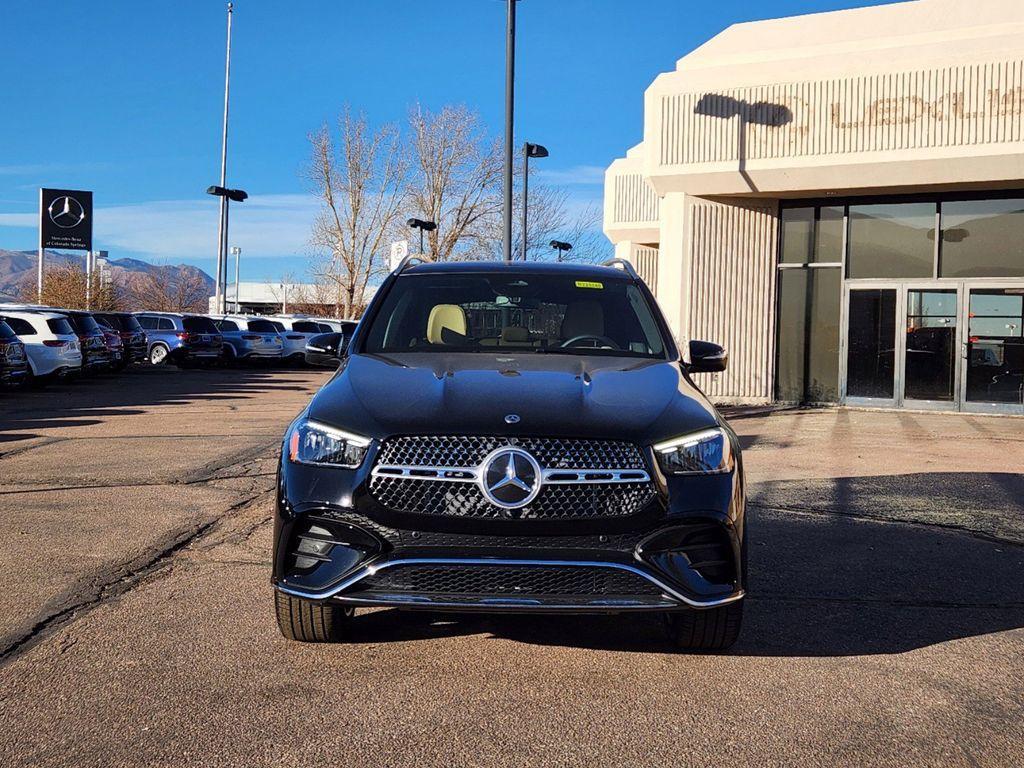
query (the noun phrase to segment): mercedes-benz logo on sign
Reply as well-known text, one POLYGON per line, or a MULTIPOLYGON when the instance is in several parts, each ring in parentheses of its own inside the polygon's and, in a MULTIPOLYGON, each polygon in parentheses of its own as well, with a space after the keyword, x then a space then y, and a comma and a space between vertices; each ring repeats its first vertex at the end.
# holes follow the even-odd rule
POLYGON ((538 463, 534 457, 522 449, 511 447, 503 447, 492 452, 483 460, 480 481, 481 489, 486 499, 497 506, 510 510, 521 508, 533 501, 541 489, 542 472, 538 463))
POLYGON ((68 196, 64 196, 53 199, 48 209, 49 218, 56 226, 66 229, 73 228, 81 224, 85 217, 85 210, 81 203, 75 198, 68 196))

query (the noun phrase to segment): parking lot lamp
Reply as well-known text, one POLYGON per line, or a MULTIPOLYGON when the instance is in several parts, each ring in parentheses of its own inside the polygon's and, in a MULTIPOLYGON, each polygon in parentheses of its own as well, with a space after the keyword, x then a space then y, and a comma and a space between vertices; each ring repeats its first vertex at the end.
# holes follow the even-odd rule
POLYGON ((563 259, 563 253, 570 251, 573 246, 567 242, 552 240, 549 244, 550 247, 556 251, 556 260, 560 263, 563 259))
POLYGON ((523 189, 521 218, 522 222, 522 234, 521 257, 523 261, 527 261, 528 233, 528 186, 529 158, 541 158, 548 157, 548 150, 542 145, 526 142, 523 146, 523 189))
MULTIPOLYGON (((229 201, 242 202, 246 200, 248 195, 244 190, 236 189, 229 189, 223 186, 214 185, 207 188, 206 193, 220 198, 223 209, 223 240, 222 245, 226 246, 228 233, 229 211, 229 201)), ((216 279, 218 284, 215 293, 216 310, 220 314, 226 313, 226 306, 227 248, 223 247, 223 258, 218 258, 218 272, 216 279)))
POLYGON ((407 220, 407 225, 411 228, 419 230, 419 254, 424 256, 424 231, 434 231, 437 227, 436 223, 432 221, 415 218, 411 218, 407 220))
POLYGON ((231 248, 231 253, 235 258, 235 311, 237 315, 240 311, 240 271, 239 273, 241 248, 236 246, 231 248))

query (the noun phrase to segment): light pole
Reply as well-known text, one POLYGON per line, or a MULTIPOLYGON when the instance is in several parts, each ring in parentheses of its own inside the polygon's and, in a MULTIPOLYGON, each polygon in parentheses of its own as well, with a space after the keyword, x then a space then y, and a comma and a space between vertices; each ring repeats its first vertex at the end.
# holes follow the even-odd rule
POLYGON ((215 302, 217 313, 226 314, 226 301, 227 251, 226 247, 229 218, 229 201, 244 202, 248 196, 244 190, 236 189, 229 189, 223 186, 214 185, 207 188, 206 193, 219 197, 222 211, 222 231, 221 253, 218 259, 217 289, 215 293, 215 302))
POLYGON ((512 222, 513 216, 512 203, 513 186, 512 182, 513 160, 514 104, 515 32, 516 0, 506 0, 507 8, 506 53, 505 163, 504 170, 504 221, 503 244, 504 261, 508 262, 512 261, 512 222))
POLYGON ((573 247, 572 244, 562 241, 552 240, 549 244, 550 247, 556 251, 556 261, 561 262, 563 257, 563 253, 570 251, 573 247))
POLYGON ((437 226, 435 222, 416 218, 411 218, 407 220, 407 225, 411 228, 419 230, 419 254, 424 256, 424 231, 434 231, 437 226))
POLYGON ((548 157, 548 150, 542 145, 526 142, 523 146, 523 192, 521 217, 522 221, 522 236, 521 257, 523 261, 527 261, 528 236, 528 186, 529 158, 541 158, 548 157))
POLYGON ((236 246, 231 248, 231 253, 235 258, 235 312, 237 315, 240 311, 240 272, 239 272, 241 248, 236 246))
MULTIPOLYGON (((215 303, 219 311, 223 313, 224 301, 224 295, 226 288, 227 233, 228 227, 228 202, 225 196, 221 196, 219 207, 217 265, 215 296, 215 303)), ((222 134, 222 147, 219 188, 226 188, 226 170, 228 131, 231 37, 233 10, 233 3, 229 2, 227 6, 227 30, 225 72, 224 99, 222 134)))

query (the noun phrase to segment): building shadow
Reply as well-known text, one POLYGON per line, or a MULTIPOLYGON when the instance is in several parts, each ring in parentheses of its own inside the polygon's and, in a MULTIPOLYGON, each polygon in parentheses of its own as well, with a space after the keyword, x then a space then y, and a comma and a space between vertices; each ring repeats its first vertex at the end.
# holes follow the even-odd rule
MULTIPOLYGON (((750 511, 748 530, 750 579, 742 636, 729 654, 757 656, 851 656, 900 653, 948 641, 1024 627, 1024 547, 934 526, 754 506, 750 511)), ((670 651, 657 614, 553 616, 418 613, 381 609, 356 616, 354 642, 388 642, 480 633, 532 644, 644 653, 670 651)), ((857 496, 857 484, 841 483, 835 494, 848 500, 857 496)), ((874 478, 857 478, 868 486, 874 478)), ((971 487, 970 476, 963 478, 965 487, 971 487)))
POLYGON ((708 93, 700 98, 694 108, 695 114, 727 120, 737 117, 737 153, 738 171, 752 192, 759 191, 746 169, 748 151, 747 146, 748 125, 758 125, 775 128, 788 124, 793 120, 792 110, 785 105, 771 102, 750 102, 722 94, 708 93))

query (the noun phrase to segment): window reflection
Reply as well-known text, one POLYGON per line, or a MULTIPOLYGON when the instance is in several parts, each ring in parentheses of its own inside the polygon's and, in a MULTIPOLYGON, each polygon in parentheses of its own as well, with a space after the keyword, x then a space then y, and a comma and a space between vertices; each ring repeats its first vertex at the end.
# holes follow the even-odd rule
POLYGON ((942 204, 942 223, 943 233, 939 275, 943 277, 981 277, 1024 276, 1024 199, 1004 199, 949 202, 942 204))
POLYGON ((1021 332, 1024 327, 1024 289, 988 290, 974 290, 970 292, 967 354, 966 399, 971 402, 1005 403, 1024 404, 1024 339, 1021 332))
POLYGON ((904 397, 908 399, 952 401, 954 396, 956 317, 957 294, 955 290, 909 290, 907 294, 907 318, 904 397))
POLYGON ((850 206, 850 216, 848 277, 853 279, 872 278, 914 278, 933 277, 936 203, 905 203, 850 206))

